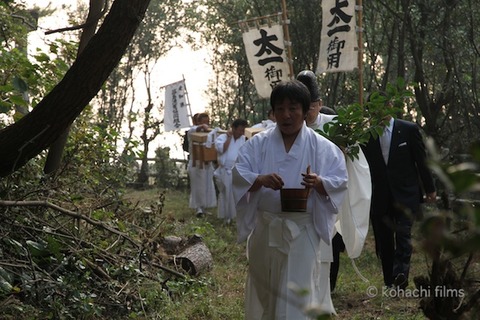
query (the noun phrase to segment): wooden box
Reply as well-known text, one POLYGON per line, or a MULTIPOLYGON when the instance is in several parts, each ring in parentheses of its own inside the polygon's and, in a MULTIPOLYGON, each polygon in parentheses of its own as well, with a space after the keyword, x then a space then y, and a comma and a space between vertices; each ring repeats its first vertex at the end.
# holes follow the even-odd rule
POLYGON ((205 143, 207 141, 208 133, 209 132, 192 132, 190 136, 192 141, 195 142, 201 143, 205 143))
POLYGON ((203 163, 203 162, 216 161, 217 159, 217 153, 214 144, 209 148, 204 145, 207 140, 208 133, 204 132, 195 132, 190 135, 192 142, 193 150, 192 159, 194 162, 194 166, 197 160, 203 163))
POLYGON ((216 161, 217 159, 217 153, 215 148, 212 144, 212 147, 208 148, 202 143, 193 142, 193 159, 194 161, 198 160, 203 162, 216 161))
POLYGON ((245 137, 248 139, 252 138, 254 135, 266 129, 262 127, 258 128, 254 128, 248 127, 250 128, 245 128, 245 137))

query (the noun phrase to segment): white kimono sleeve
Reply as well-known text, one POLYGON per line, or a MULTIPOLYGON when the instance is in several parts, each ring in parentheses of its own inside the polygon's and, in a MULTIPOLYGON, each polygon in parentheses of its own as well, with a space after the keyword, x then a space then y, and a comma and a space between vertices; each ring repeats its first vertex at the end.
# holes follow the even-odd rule
POLYGON ((369 225, 369 215, 371 199, 371 193, 372 189, 369 166, 364 154, 360 148, 359 158, 353 161, 347 157, 347 168, 349 177, 348 184, 348 191, 339 214, 338 220, 336 223, 336 229, 342 236, 348 256, 353 259, 359 257, 362 251, 367 234, 369 225))
POLYGON ((249 190, 255 181, 259 173, 259 168, 257 168, 257 152, 255 152, 254 141, 255 139, 251 139, 244 144, 240 149, 238 155, 237 162, 232 172, 233 193, 237 211, 237 240, 239 243, 245 241, 255 226, 255 220, 257 212, 258 193, 254 192, 250 194, 249 190))

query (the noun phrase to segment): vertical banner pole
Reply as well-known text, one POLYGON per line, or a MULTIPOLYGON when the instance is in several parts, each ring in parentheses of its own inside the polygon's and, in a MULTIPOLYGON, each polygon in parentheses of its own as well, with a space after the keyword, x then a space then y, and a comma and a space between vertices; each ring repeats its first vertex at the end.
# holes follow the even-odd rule
POLYGON ((362 0, 357 0, 358 10, 357 18, 358 32, 358 59, 359 81, 359 104, 363 106, 363 92, 364 88, 363 79, 363 7, 362 0))
POLYGON ((293 66, 292 51, 288 25, 287 21, 288 17, 287 18, 286 0, 282 0, 282 18, 283 22, 282 23, 284 31, 284 35, 287 49, 287 55, 289 67, 289 73, 290 71, 289 78, 291 79, 294 77, 293 66))
POLYGON ((186 83, 184 75, 182 73, 183 82, 184 80, 185 92, 185 96, 188 108, 189 122, 191 126, 193 124, 192 119, 193 116, 189 99, 187 87, 186 89, 186 83))

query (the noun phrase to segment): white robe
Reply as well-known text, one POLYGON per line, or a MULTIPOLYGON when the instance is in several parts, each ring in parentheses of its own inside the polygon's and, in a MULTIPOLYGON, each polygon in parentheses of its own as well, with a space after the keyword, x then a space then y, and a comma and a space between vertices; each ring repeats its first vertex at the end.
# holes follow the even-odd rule
POLYGON ((362 149, 359 149, 359 158, 353 161, 348 157, 346 157, 346 163, 349 177, 347 194, 338 215, 338 219, 335 225, 336 230, 341 234, 344 242, 348 257, 352 259, 358 258, 362 252, 368 231, 369 225, 369 217, 372 189, 369 166, 362 149))
POLYGON ((323 131, 323 125, 333 120, 338 115, 334 115, 319 113, 315 122, 309 125, 308 126, 313 129, 316 130, 318 129, 323 131))
MULTIPOLYGON (((210 162, 202 166, 197 162, 195 166, 193 166, 193 161, 191 156, 190 156, 187 169, 190 180, 190 190, 189 207, 195 209, 203 208, 202 209, 215 207, 217 204, 217 199, 213 179, 213 173, 214 171, 213 164, 210 162)), ((189 145, 190 155, 193 154, 193 144, 191 136, 191 133, 196 132, 197 126, 193 126, 188 132, 189 136, 189 145)))
POLYGON ((307 307, 320 306, 326 313, 334 313, 328 281, 320 281, 320 239, 329 244, 332 237, 336 215, 345 195, 347 186, 347 173, 344 156, 341 150, 331 142, 308 128, 304 124, 290 151, 286 153, 279 127, 266 130, 257 134, 241 148, 233 173, 233 187, 235 199, 237 203, 237 222, 238 240, 243 241, 250 235, 248 244, 249 272, 246 289, 246 319, 309 319, 303 312, 307 307), (321 176, 325 188, 329 196, 323 196, 314 191, 310 192, 306 213, 286 213, 281 211, 280 191, 263 188, 255 192, 247 192, 259 174, 278 173, 282 178, 286 188, 303 188, 301 173, 305 173, 308 166, 311 166, 311 171, 321 176), (293 286, 307 290, 309 294, 302 296, 287 288, 293 286))
POLYGON ((261 128, 268 129, 276 126, 276 122, 272 121, 274 120, 266 119, 268 120, 264 120, 259 123, 256 124, 251 127, 253 128, 261 128))
MULTIPOLYGON (((349 177, 347 194, 338 215, 337 221, 335 225, 336 229, 342 236, 348 256, 352 259, 358 258, 362 251, 368 231, 369 223, 369 215, 372 189, 369 166, 362 149, 359 149, 358 159, 352 160, 346 156, 346 163, 349 177)), ((319 114, 314 124, 309 125, 310 128, 323 130, 324 124, 331 121, 335 121, 337 115, 319 114)), ((322 260, 333 262, 333 256, 331 261, 329 256, 322 260)))
POLYGON ((218 166, 214 173, 214 178, 219 192, 218 199, 218 218, 229 220, 236 217, 236 205, 233 197, 232 182, 232 171, 240 148, 246 141, 245 136, 241 136, 235 140, 232 136, 227 151, 224 150, 224 145, 228 137, 225 133, 218 136, 215 142, 215 146, 218 156, 218 166))

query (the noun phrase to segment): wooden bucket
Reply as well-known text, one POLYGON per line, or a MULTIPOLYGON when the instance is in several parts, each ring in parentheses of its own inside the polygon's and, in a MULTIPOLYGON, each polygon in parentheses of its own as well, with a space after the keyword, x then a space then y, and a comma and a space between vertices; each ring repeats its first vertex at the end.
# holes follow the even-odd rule
POLYGON ((307 201, 310 189, 306 188, 283 188, 280 190, 281 194, 281 203, 282 211, 287 212, 306 212, 307 206, 307 201))

